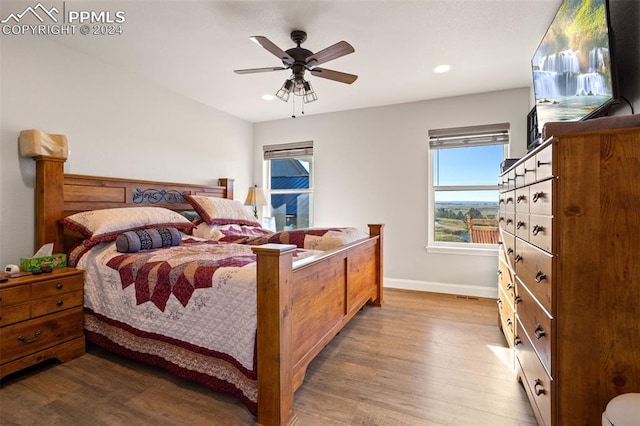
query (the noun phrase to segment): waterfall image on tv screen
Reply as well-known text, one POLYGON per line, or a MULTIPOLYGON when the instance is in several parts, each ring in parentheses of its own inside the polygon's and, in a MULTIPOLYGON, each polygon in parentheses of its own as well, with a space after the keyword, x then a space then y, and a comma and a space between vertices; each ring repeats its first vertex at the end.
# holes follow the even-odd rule
POLYGON ((549 121, 575 121, 593 116, 614 99, 613 80, 611 66, 610 43, 606 0, 564 0, 532 59, 533 77, 539 128, 549 121))

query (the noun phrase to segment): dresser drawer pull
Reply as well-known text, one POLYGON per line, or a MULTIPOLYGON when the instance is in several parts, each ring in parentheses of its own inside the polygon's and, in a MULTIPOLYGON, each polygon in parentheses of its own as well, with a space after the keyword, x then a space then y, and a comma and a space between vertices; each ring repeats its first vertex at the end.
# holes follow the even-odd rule
POLYGON ((512 197, 508 197, 505 202, 506 204, 511 203, 513 203, 513 199, 512 197))
POLYGON ((537 161, 537 167, 540 167, 544 165, 550 165, 553 163, 549 162, 545 162, 537 161))
POLYGON ((511 329, 513 325, 513 322, 511 318, 507 318, 506 323, 511 329))
POLYGON ((542 329, 541 325, 538 324, 535 329, 534 332, 536 339, 538 339, 538 340, 545 336, 546 336, 546 332, 542 329))
POLYGON ((546 390, 544 388, 541 380, 540 379, 536 379, 534 383, 534 389, 537 396, 543 395, 546 394, 546 390))
POLYGON ((503 272, 500 268, 497 272, 497 274, 499 277, 503 275, 503 272))
POLYGON ((538 283, 539 283, 546 279, 546 273, 545 275, 542 271, 538 271, 535 276, 535 282, 538 283))
POLYGON ((524 170, 525 174, 528 173, 536 172, 535 171, 535 169, 527 169, 525 168, 524 170))
POLYGON ((26 344, 34 342, 38 339, 41 333, 41 330, 37 330, 32 338, 27 338, 23 336, 16 337, 19 341, 26 344))
POLYGON ((58 283, 56 286, 56 289, 60 290, 63 289, 63 285, 62 283, 58 283))
POLYGON ((522 302, 522 300, 521 296, 516 296, 514 300, 515 303, 518 304, 522 302))
POLYGON ((497 221, 502 222, 504 221, 504 217, 499 217, 499 220, 497 221))
POLYGON ((518 229, 519 229, 527 224, 525 223, 527 222, 519 221, 518 221, 516 227, 518 229))
POLYGON ((517 254, 514 259, 514 262, 517 263, 521 261, 523 259, 521 255, 519 254, 517 254))
POLYGON ((507 255, 511 255, 509 254, 513 253, 513 249, 509 247, 506 251, 507 251, 507 255))
POLYGON ((516 346, 522 343, 521 339, 516 335, 514 338, 514 346, 516 346))
POLYGON ((545 193, 543 192, 537 192, 533 194, 532 199, 534 203, 541 199, 545 198, 545 193))
POLYGON ((532 227, 532 232, 534 236, 536 235, 540 232, 544 230, 544 227, 539 225, 534 225, 533 229, 532 227))
POLYGON ((497 303, 500 307, 502 303, 502 302, 501 298, 500 297, 497 299, 497 303))
POLYGON ((514 284, 511 282, 509 282, 506 287, 507 290, 512 290, 514 288, 514 284))
POLYGON ((526 198, 526 196, 524 195, 519 195, 516 200, 517 203, 521 203, 520 202, 525 200, 526 198))
POLYGON ((56 304, 59 307, 63 306, 64 302, 62 300, 58 300, 56 304))
POLYGON ((506 222, 507 225, 513 223, 513 220, 511 219, 507 219, 506 222))

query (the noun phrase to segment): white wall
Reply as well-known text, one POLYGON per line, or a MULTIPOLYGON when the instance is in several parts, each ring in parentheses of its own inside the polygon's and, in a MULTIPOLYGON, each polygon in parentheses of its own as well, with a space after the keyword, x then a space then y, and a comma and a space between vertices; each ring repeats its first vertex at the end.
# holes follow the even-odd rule
POLYGON ((505 91, 295 118, 254 124, 254 172, 257 183, 262 175, 262 145, 310 140, 314 141, 314 209, 316 226, 354 226, 366 230, 366 223, 385 223, 385 285, 490 297, 497 295, 496 269, 497 263, 496 255, 482 256, 431 254, 426 252, 428 222, 432 220, 428 211, 428 150, 427 133, 429 129, 507 122, 511 123, 511 157, 522 157, 526 152, 526 116, 529 110, 529 87, 505 91))
POLYGON ((18 262, 20 257, 33 253, 34 203, 34 161, 19 156, 18 139, 20 130, 36 128, 49 133, 67 134, 71 154, 65 165, 65 172, 72 173, 191 183, 216 184, 219 177, 236 178, 236 199, 244 199, 248 187, 253 184, 251 159, 253 131, 252 124, 148 83, 142 79, 65 47, 44 37, 2 37, 1 77, 0 166, 0 265, 18 262))

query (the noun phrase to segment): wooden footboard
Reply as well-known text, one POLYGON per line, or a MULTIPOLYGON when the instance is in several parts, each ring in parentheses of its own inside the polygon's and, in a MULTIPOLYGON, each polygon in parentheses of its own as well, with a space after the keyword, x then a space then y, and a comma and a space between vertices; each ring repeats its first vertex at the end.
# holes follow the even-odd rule
POLYGON ((253 248, 257 256, 258 316, 257 344, 258 392, 258 425, 291 425, 297 419, 293 410, 294 392, 302 384, 307 367, 314 358, 366 303, 381 306, 383 299, 382 274, 382 225, 370 225, 370 238, 292 264, 292 255, 296 247, 292 245, 269 244, 253 248))

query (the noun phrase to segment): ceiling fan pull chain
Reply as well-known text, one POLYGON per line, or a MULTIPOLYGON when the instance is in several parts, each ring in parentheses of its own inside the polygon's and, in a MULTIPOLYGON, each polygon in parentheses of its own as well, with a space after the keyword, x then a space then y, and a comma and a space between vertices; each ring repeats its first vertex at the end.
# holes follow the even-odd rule
POLYGON ((292 118, 296 118, 295 111, 295 96, 293 96, 292 107, 292 118))

